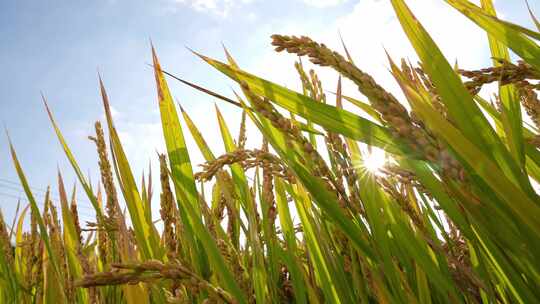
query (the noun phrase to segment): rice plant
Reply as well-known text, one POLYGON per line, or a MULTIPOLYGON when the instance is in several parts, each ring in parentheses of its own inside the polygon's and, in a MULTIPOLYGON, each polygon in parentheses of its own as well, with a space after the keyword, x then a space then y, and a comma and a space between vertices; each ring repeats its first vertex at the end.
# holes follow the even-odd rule
POLYGON ((12 145, 13 162, 30 204, 21 211, 12 227, 0 218, 0 298, 3 303, 539 303, 540 296, 540 200, 534 187, 540 180, 540 104, 537 94, 540 76, 540 33, 497 18, 491 0, 482 0, 480 7, 465 0, 445 0, 487 33, 494 64, 481 70, 465 70, 451 66, 403 0, 391 0, 393 8, 420 61, 416 64, 387 58, 391 73, 405 95, 400 101, 358 67, 345 47, 345 56, 308 37, 272 35, 275 51, 292 53, 353 82, 365 100, 354 99, 341 89, 341 81, 324 87, 314 71, 305 71, 300 59, 290 71, 299 75, 300 93, 243 71, 227 51, 226 63, 198 54, 201 59, 238 83, 240 95, 230 98, 179 78, 162 68, 152 47, 153 63, 166 152, 158 156, 160 189, 153 189, 151 177, 138 186, 111 115, 110 104, 103 82, 100 87, 106 122, 95 122, 95 133, 88 137, 95 143, 101 177, 97 187, 82 172, 44 98, 52 126, 79 181, 96 214, 95 222, 84 226, 79 222, 76 192, 67 192, 60 171, 56 182, 58 202, 48 194, 40 210, 12 145), (214 155, 188 113, 175 105, 167 84, 168 76, 222 101, 236 105, 243 114, 239 134, 232 134, 224 117, 215 109, 226 154, 214 155), (249 118, 264 138, 258 147, 246 147, 246 123, 249 118), (201 167, 191 163, 185 137, 192 136, 206 161, 201 167), (371 153, 386 153, 384 167, 375 172, 365 165, 371 153), (483 86, 498 83, 498 93, 493 103, 477 95, 483 86), (150 209, 160 203, 160 229, 150 209), (343 103, 352 103, 356 110, 344 110, 343 103), (324 94, 335 90, 335 98, 324 94))

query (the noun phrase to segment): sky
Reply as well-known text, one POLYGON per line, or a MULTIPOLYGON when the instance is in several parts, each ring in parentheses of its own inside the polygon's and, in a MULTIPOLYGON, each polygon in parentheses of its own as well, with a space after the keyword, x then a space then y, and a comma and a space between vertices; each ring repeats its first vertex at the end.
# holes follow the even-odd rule
MULTIPOLYGON (((7 129, 37 200, 43 201, 44 189, 51 185, 53 197, 57 196, 56 174, 59 168, 69 189, 77 182, 48 120, 40 95, 44 94, 62 131, 80 166, 96 185, 99 177, 95 147, 86 137, 92 135, 94 122, 104 118, 98 87, 98 70, 102 76, 112 104, 114 120, 130 162, 138 179, 151 164, 157 177, 157 152, 164 152, 153 70, 148 65, 151 61, 150 39, 156 48, 163 69, 227 96, 233 96, 234 83, 192 54, 189 48, 211 57, 224 60, 223 43, 243 69, 293 89, 299 89, 300 83, 293 67, 295 56, 274 52, 270 44, 270 34, 307 35, 341 52, 340 32, 357 66, 374 76, 376 80, 400 96, 388 70, 385 49, 396 59, 404 57, 414 62, 416 57, 399 24, 388 0, 299 0, 277 1, 249 0, 129 0, 59 1, 1 0, 0 6, 0 121, 7 129)), ((408 0, 408 4, 439 45, 448 60, 468 69, 484 67, 490 65, 487 37, 469 21, 440 0, 408 0)), ((168 80, 171 91, 197 124, 216 155, 224 152, 215 118, 214 102, 218 104, 233 132, 237 131, 240 118, 238 109, 215 100, 173 80, 168 80)), ((0 208, 9 222, 13 217, 18 199, 25 200, 10 157, 7 138, 3 133, 0 137, 0 208)), ((495 4, 501 18, 533 28, 524 0, 497 0, 495 4)), ((338 75, 326 68, 315 67, 327 91, 334 91, 338 75)), ((88 201, 79 190, 81 218, 91 221, 93 212, 88 201)), ((203 161, 188 134, 189 151, 195 164, 203 161)), ((351 96, 360 96, 352 84, 345 82, 344 93, 351 96)), ((248 133, 252 147, 260 144, 256 130, 250 129, 248 133)), ((529 0, 532 10, 540 13, 540 0, 529 0)))

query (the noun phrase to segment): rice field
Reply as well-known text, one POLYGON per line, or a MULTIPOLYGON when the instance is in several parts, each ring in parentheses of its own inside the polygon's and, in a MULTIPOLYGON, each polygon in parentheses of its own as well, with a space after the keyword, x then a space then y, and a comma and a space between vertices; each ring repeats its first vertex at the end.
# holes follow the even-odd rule
POLYGON ((152 46, 157 99, 160 112, 166 151, 154 157, 160 163, 159 189, 154 189, 150 175, 141 184, 136 180, 114 123, 105 86, 100 78, 100 88, 106 120, 97 122, 89 139, 95 143, 101 180, 93 185, 79 167, 44 96, 43 100, 52 126, 84 192, 67 191, 60 171, 51 185, 59 194, 58 201, 48 193, 43 203, 36 200, 14 146, 10 144, 13 163, 28 200, 12 225, 0 216, 0 303, 462 303, 540 303, 540 200, 536 188, 540 179, 540 102, 537 95, 540 77, 540 22, 530 13, 538 29, 529 29, 497 18, 492 0, 482 0, 480 7, 466 0, 445 0, 483 30, 491 48, 492 65, 479 70, 465 70, 447 61, 425 28, 418 22, 403 0, 391 0, 392 6, 420 61, 416 63, 388 57, 389 70, 405 96, 395 97, 355 63, 345 44, 339 52, 305 36, 272 35, 270 42, 275 51, 299 57, 290 73, 298 74, 297 92, 242 70, 241 63, 225 50, 224 62, 196 53, 206 63, 238 83, 236 96, 230 98, 178 77, 161 65, 152 46), (215 155, 186 111, 176 104, 166 82, 179 81, 209 95, 207 99, 235 105, 242 116, 238 134, 230 134, 230 124, 216 108, 225 155, 215 155), (86 225, 79 220, 77 196, 85 196, 95 209, 96 219, 86 225), (338 83, 321 83, 315 71, 303 68, 308 59, 320 69, 334 70, 338 83), (256 146, 247 146, 246 126, 249 120, 259 131, 263 140, 256 146), (482 87, 493 84, 499 86, 495 98, 480 97, 482 87), (190 151, 199 150, 206 162, 200 166, 190 161, 190 151), (352 81, 359 92, 342 91, 341 78, 352 81), (193 138, 197 147, 186 146, 186 137, 193 138), (159 208, 160 219, 152 218, 152 208, 159 208), (363 100, 348 96, 360 92, 363 100))

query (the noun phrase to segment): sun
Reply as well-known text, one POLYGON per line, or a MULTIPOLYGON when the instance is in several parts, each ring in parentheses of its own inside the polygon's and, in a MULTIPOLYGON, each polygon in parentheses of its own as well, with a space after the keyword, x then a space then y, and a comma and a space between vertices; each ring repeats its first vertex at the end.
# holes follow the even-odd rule
POLYGON ((387 161, 386 153, 382 149, 372 148, 371 151, 367 151, 363 154, 363 158, 362 165, 365 169, 367 171, 372 174, 377 174, 381 173, 381 170, 385 165, 387 161))

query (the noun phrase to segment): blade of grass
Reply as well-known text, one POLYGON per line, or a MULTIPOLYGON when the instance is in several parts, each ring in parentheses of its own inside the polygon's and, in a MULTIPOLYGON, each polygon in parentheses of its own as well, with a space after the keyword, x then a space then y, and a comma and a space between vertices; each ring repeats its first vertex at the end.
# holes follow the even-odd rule
POLYGON ((367 257, 373 259, 375 256, 370 247, 363 242, 362 232, 356 223, 346 218, 339 208, 335 198, 327 191, 323 182, 308 171, 296 158, 292 152, 288 147, 287 142, 282 134, 272 126, 270 122, 263 117, 257 116, 246 108, 246 111, 254 123, 265 136, 276 151, 295 173, 306 189, 312 194, 313 198, 319 207, 324 210, 340 229, 349 237, 356 248, 361 251, 367 257))
POLYGON ((101 76, 99 79, 100 89, 106 116, 109 133, 111 150, 120 187, 122 191, 131 219, 136 237, 138 246, 140 247, 144 259, 160 258, 164 251, 158 240, 157 232, 150 221, 148 222, 144 211, 143 202, 126 155, 124 151, 112 119, 109 100, 101 76))
MULTIPOLYGON (((66 255, 68 265, 71 276, 76 279, 81 278, 83 272, 79 257, 77 255, 78 247, 80 242, 75 225, 71 211, 68 205, 67 195, 65 189, 61 173, 58 170, 58 190, 61 209, 63 228, 63 236, 66 255)), ((76 291, 78 300, 84 303, 88 301, 88 290, 78 288, 76 291)))
POLYGON ((444 0, 449 4, 459 11, 482 28, 500 42, 505 45, 526 61, 537 68, 540 68, 540 49, 536 43, 524 35, 528 35, 536 39, 540 39, 540 33, 532 31, 508 22, 503 21, 485 13, 482 9, 468 1, 462 0, 444 0))
MULTIPOLYGON (((204 248, 205 257, 207 255, 226 288, 235 296, 240 303, 247 303, 238 285, 227 266, 215 242, 201 220, 201 214, 199 202, 199 198, 194 179, 190 159, 186 147, 184 138, 176 110, 166 82, 153 47, 152 48, 160 110, 162 117, 162 122, 164 135, 171 164, 172 178, 177 194, 181 198, 178 202, 179 209, 184 211, 185 216, 193 230, 194 234, 201 243, 204 248)), ((200 267, 203 268, 205 263, 203 259, 200 267)))
POLYGON ((53 252, 49 236, 43 219, 36 201, 30 189, 29 185, 19 161, 12 143, 8 134, 8 141, 13 163, 14 165, 20 181, 31 207, 33 213, 35 214, 40 233, 40 236, 44 243, 47 252, 49 257, 50 263, 52 264, 53 272, 55 276, 61 290, 61 298, 57 300, 61 303, 65 303, 65 290, 63 284, 63 277, 62 277, 57 256, 53 252))
POLYGON ((60 143, 72 167, 75 172, 77 177, 95 210, 98 221, 104 222, 104 216, 102 212, 97 203, 96 197, 94 196, 93 191, 90 184, 86 179, 84 175, 80 169, 76 160, 62 134, 56 122, 44 96, 42 94, 42 98, 48 115, 55 132, 60 143))
POLYGON ((401 24, 422 62, 427 63, 423 65, 427 73, 431 78, 437 89, 442 101, 448 109, 448 114, 454 121, 463 136, 486 156, 492 159, 514 183, 525 189, 527 194, 532 197, 536 196, 527 178, 521 171, 485 117, 477 106, 459 78, 446 60, 438 47, 412 13, 403 0, 392 0, 392 4, 401 24))
MULTIPOLYGON (((516 161, 523 171, 525 163, 525 158, 523 137, 522 128, 522 119, 520 101, 516 93, 514 85, 499 85, 499 96, 502 107, 502 120, 509 147, 516 161)), ((510 61, 510 58, 508 50, 505 46, 490 34, 488 34, 489 43, 492 55, 494 58, 498 58, 510 61)), ((486 13, 495 17, 496 17, 496 12, 493 4, 491 0, 481 0, 482 6, 486 13)), ((496 60, 493 60, 495 66, 499 66, 502 64, 496 60)))
POLYGON ((342 134, 353 139, 382 148, 391 153, 396 153, 407 150, 406 146, 395 141, 391 136, 389 131, 384 127, 377 125, 370 121, 353 114, 345 110, 341 110, 329 105, 317 102, 308 97, 248 73, 207 57, 199 55, 201 58, 214 67, 237 82, 246 82, 254 93, 268 98, 280 106, 293 113, 299 115, 312 122, 318 124, 331 131, 342 134))
MULTIPOLYGON (((257 302, 263 302, 269 297, 267 285, 268 277, 264 263, 264 254, 260 238, 258 233, 259 227, 258 227, 255 203, 251 194, 244 170, 239 164, 236 163, 231 165, 231 171, 235 186, 237 192, 243 207, 246 212, 248 223, 248 244, 252 247, 253 253, 253 280, 257 302)), ((227 125, 217 105, 215 107, 222 138, 225 146, 225 150, 229 153, 235 151, 237 148, 227 125)))

